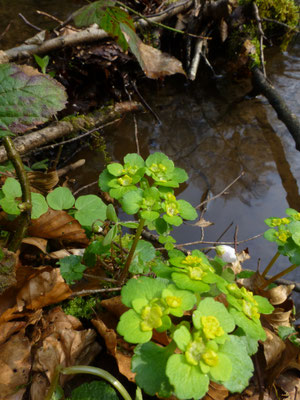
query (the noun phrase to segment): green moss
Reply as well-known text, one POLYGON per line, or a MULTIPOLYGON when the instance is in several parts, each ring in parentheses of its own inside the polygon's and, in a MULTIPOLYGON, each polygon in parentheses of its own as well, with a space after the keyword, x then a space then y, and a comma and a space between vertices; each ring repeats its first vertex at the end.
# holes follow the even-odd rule
POLYGON ((66 314, 71 315, 78 318, 83 318, 90 319, 93 317, 95 308, 98 300, 98 298, 94 296, 90 296, 92 297, 75 297, 75 298, 63 303, 62 306, 63 310, 66 314))

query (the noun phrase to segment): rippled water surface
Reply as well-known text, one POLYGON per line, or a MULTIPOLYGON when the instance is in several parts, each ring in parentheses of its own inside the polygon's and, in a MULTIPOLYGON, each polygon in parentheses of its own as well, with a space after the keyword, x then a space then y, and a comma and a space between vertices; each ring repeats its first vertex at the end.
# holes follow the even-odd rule
MULTIPOLYGON (((176 164, 186 169, 190 177, 188 184, 184 186, 179 196, 188 200, 194 205, 199 204, 204 193, 209 190, 211 196, 217 195, 243 171, 245 175, 232 186, 225 195, 210 202, 203 218, 215 224, 205 229, 205 241, 215 241, 231 223, 233 225, 221 239, 232 242, 237 225, 237 240, 243 240, 263 232, 266 228, 263 220, 270 216, 284 216, 285 208, 290 207, 300 210, 299 184, 300 180, 300 153, 295 150, 294 142, 286 128, 277 118, 276 114, 265 98, 261 96, 250 100, 242 100, 243 95, 249 91, 250 83, 230 83, 225 77, 214 81, 199 77, 196 83, 189 84, 182 78, 174 77, 167 79, 163 84, 148 80, 140 84, 140 91, 159 116, 163 124, 159 125, 149 113, 136 115, 140 147, 143 157, 154 151, 162 151, 172 158, 176 164)), ((298 36, 287 52, 280 54, 277 48, 267 52, 267 74, 295 114, 300 118, 300 41, 298 36)), ((24 39, 24 34, 33 35, 32 29, 22 24, 16 15, 21 12, 33 21, 33 8, 42 9, 63 19, 72 11, 83 4, 79 1, 10 1, 8 10, 6 1, 0 0, 0 34, 11 20, 13 24, 1 44, 5 49, 24 39)), ((136 151, 134 136, 133 116, 129 115, 116 125, 106 130, 105 135, 108 150, 115 160, 121 160, 126 153, 136 151)), ((238 245, 240 250, 248 247, 251 257, 246 266, 255 269, 260 258, 261 268, 270 260, 277 247, 261 238, 238 245)), ((97 153, 84 150, 77 154, 75 158, 86 158, 87 162, 77 178, 76 188, 95 180, 103 167, 103 158, 97 153)), ((200 240, 201 236, 201 229, 186 225, 176 231, 177 240, 181 243, 200 240)), ((300 270, 296 270, 286 278, 300 282, 300 270)), ((287 265, 284 259, 279 259, 278 265, 274 268, 274 272, 287 265)), ((45 26, 45 19, 38 17, 33 23, 45 26)))

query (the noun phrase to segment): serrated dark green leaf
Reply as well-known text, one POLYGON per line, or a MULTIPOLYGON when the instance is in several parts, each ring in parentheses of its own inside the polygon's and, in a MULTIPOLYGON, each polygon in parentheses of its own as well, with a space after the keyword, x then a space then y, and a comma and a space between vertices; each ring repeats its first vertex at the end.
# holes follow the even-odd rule
POLYGON ((104 381, 93 381, 88 383, 84 383, 72 391, 71 398, 70 400, 93 400, 97 399, 106 400, 119 400, 116 391, 112 388, 110 384, 104 381))
POLYGON ((67 98, 65 90, 61 84, 47 75, 43 74, 29 66, 21 66, 13 64, 0 64, 0 133, 6 133, 9 131, 15 133, 22 133, 40 124, 45 122, 53 115, 64 108, 67 98))

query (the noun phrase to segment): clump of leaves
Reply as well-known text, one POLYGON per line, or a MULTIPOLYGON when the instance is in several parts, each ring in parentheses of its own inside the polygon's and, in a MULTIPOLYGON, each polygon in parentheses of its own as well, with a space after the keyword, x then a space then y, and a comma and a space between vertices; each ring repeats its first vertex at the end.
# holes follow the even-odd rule
POLYGON ((270 280, 265 285, 273 283, 277 279, 292 271, 300 265, 300 213, 294 209, 288 208, 286 211, 287 216, 282 218, 273 217, 265 219, 265 223, 270 227, 264 234, 264 238, 277 244, 278 250, 262 274, 264 278, 280 255, 287 256, 292 264, 275 276, 270 280))
POLYGON ((240 392, 246 387, 253 372, 253 366, 250 356, 257 351, 257 340, 265 340, 266 335, 260 321, 260 313, 269 314, 275 309, 266 299, 238 286, 231 282, 231 275, 222 271, 222 264, 217 258, 213 263, 201 252, 195 249, 189 256, 177 250, 171 250, 167 264, 159 265, 154 269, 162 278, 141 277, 137 279, 130 279, 121 291, 122 301, 130 309, 121 316, 117 330, 129 343, 138 343, 132 362, 132 371, 136 373, 136 383, 149 395, 157 394, 162 397, 168 397, 172 394, 181 399, 202 398, 208 390, 209 381, 220 383, 233 392, 240 392), (166 332, 169 338, 169 344, 163 348, 150 341, 154 330, 158 332, 166 332), (218 293, 225 295, 224 304, 213 298, 218 293))

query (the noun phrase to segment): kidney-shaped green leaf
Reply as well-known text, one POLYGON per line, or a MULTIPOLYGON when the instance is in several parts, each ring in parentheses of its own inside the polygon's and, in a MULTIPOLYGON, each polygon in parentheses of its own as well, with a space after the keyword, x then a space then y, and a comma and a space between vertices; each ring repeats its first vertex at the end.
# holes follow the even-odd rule
POLYGON ((96 222, 101 224, 106 218, 106 210, 107 206, 105 204, 100 198, 95 195, 84 195, 86 196, 80 196, 76 201, 74 206, 78 209, 75 213, 75 218, 79 221, 81 225, 86 226, 92 226, 96 222))

